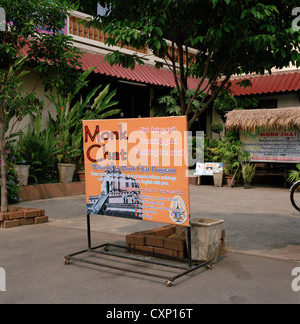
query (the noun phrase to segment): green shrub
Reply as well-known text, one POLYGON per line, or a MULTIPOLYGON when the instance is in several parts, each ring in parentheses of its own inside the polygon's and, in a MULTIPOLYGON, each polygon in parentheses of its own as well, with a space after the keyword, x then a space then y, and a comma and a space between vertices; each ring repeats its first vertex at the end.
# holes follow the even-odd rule
POLYGON ((207 162, 221 162, 221 160, 218 154, 219 154, 219 143, 222 141, 218 140, 212 139, 211 140, 205 139, 204 154, 204 161, 207 162))
MULTIPOLYGON (((15 204, 19 202, 20 200, 19 195, 20 191, 20 187, 18 183, 18 180, 13 167, 12 157, 10 149, 6 149, 7 163, 7 190, 8 204, 15 204)), ((0 203, 1 201, 1 186, 0 188, 0 203)), ((0 161, 0 167, 1 165, 1 159, 0 161)))
POLYGON ((17 147, 17 151, 24 161, 25 164, 30 165, 29 180, 28 178, 29 184, 39 183, 43 183, 52 182, 51 180, 55 175, 56 166, 55 143, 55 139, 53 136, 52 138, 47 135, 48 130, 39 133, 39 137, 34 129, 34 132, 29 126, 27 133, 23 133, 20 137, 17 147))

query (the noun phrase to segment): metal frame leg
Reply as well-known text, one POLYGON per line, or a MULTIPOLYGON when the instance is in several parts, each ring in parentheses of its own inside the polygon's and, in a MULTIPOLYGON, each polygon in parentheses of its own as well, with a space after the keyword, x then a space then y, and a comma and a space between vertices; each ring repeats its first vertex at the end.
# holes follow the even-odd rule
POLYGON ((91 240, 91 233, 90 218, 90 214, 87 214, 87 228, 88 244, 88 249, 90 250, 92 249, 91 240))
POLYGON ((110 247, 114 247, 126 250, 146 252, 133 248, 127 248, 126 246, 122 246, 109 243, 103 244, 97 247, 92 247, 91 228, 90 218, 90 214, 87 214, 87 229, 88 249, 71 254, 65 257, 65 263, 66 265, 70 263, 70 261, 82 262, 83 263, 95 265, 100 267, 109 268, 121 271, 135 273, 141 275, 149 276, 168 280, 164 283, 168 287, 170 287, 174 281, 184 276, 205 266, 210 269, 210 261, 198 261, 192 260, 191 243, 191 229, 189 226, 187 229, 187 241, 188 259, 182 259, 173 257, 169 257, 161 254, 155 253, 148 253, 152 256, 163 257, 164 259, 182 262, 184 261, 188 266, 188 269, 182 265, 174 265, 166 263, 159 262, 154 260, 144 259, 146 260, 135 258, 132 256, 127 256, 123 254, 122 255, 114 253, 108 253, 110 247), (113 257, 137 261, 142 263, 146 263, 175 269, 184 271, 173 277, 169 277, 168 275, 156 275, 152 273, 140 271, 132 269, 127 269, 117 266, 112 266, 105 263, 101 263, 92 261, 86 258, 80 258, 77 256, 91 252, 94 254, 100 254, 113 257), (104 252, 98 250, 104 247, 104 252))

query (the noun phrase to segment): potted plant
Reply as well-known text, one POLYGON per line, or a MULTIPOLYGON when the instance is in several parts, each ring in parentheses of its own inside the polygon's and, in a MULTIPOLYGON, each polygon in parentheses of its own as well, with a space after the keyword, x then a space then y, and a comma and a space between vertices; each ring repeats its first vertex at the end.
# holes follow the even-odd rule
MULTIPOLYGON (((204 146, 204 158, 206 162, 221 163, 222 163, 222 160, 219 151, 221 140, 217 140, 213 139, 211 140, 205 139, 204 146)), ((214 186, 217 187, 222 187, 223 183, 223 178, 224 172, 214 172, 213 174, 214 186)))
POLYGON ((81 162, 80 165, 78 168, 77 172, 78 178, 80 182, 85 182, 85 169, 83 165, 82 164, 81 162))
POLYGON ((221 133, 223 132, 224 128, 223 124, 221 122, 218 122, 211 124, 211 131, 216 134, 218 134, 219 140, 221 140, 221 133))
POLYGON ((256 168, 255 165, 249 162, 245 163, 242 163, 242 174, 244 182, 244 187, 245 189, 249 189, 251 186, 251 184, 255 175, 256 168))
POLYGON ((241 166, 241 161, 246 161, 249 157, 249 153, 244 150, 242 142, 238 138, 236 133, 232 132, 228 132, 221 142, 219 142, 218 153, 222 162, 224 166, 225 177, 227 181, 228 187, 234 187, 237 180, 241 177, 242 173, 241 166))
POLYGON ((54 131, 49 127, 42 131, 42 114, 40 110, 38 113, 32 116, 34 119, 34 124, 32 128, 30 124, 26 131, 20 131, 17 145, 13 149, 16 161, 21 159, 23 165, 26 164, 30 165, 29 174, 29 178, 28 180, 29 184, 35 184, 48 183, 53 177, 56 166, 56 149, 57 141, 54 135, 54 131))
POLYGON ((223 161, 224 167, 225 176, 227 183, 228 187, 234 187, 236 179, 240 177, 240 173, 239 166, 240 168, 239 156, 241 149, 241 143, 234 137, 229 134, 227 134, 222 141, 220 141, 218 149, 218 153, 220 156, 222 163, 223 161))
POLYGON ((27 186, 28 184, 30 165, 27 164, 26 161, 19 151, 16 147, 11 145, 9 149, 10 153, 11 165, 12 165, 18 181, 20 186, 27 186))

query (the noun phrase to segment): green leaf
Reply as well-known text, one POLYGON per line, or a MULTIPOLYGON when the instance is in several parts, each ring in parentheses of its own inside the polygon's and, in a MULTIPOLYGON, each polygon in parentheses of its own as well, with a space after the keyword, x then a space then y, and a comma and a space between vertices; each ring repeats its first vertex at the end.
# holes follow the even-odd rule
POLYGON ((133 36, 136 41, 139 37, 139 32, 138 31, 134 31, 133 36))
POLYGON ((161 44, 160 40, 157 40, 156 38, 155 43, 156 49, 159 51, 161 48, 161 44))
POLYGON ((156 31, 161 38, 163 36, 163 32, 160 27, 156 27, 156 31))

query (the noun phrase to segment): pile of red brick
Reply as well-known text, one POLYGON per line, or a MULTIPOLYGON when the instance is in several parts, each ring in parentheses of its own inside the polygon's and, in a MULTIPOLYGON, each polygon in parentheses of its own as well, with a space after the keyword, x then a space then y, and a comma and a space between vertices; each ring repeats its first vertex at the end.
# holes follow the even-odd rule
MULTIPOLYGON (((153 252, 169 256, 173 256, 179 258, 187 258, 187 254, 186 239, 182 239, 182 232, 176 233, 176 229, 179 229, 174 225, 169 225, 156 229, 134 233, 126 236, 126 245, 128 248, 142 250, 140 251, 136 251, 128 249, 127 251, 134 254, 149 255, 153 252)), ((225 246, 225 230, 222 230, 220 241, 219 255, 223 255, 227 253, 225 246)))
POLYGON ((179 239, 176 234, 176 226, 170 225, 160 228, 141 232, 134 233, 126 236, 126 246, 129 248, 133 248, 141 250, 146 252, 133 251, 128 248, 128 252, 137 254, 148 255, 153 252, 169 256, 172 256, 180 258, 187 258, 186 239, 179 239))
POLYGON ((39 224, 48 222, 48 216, 45 216, 45 210, 39 209, 33 209, 18 207, 9 206, 8 208, 8 212, 6 213, 0 213, 0 227, 3 228, 10 228, 19 226, 24 225, 28 225, 39 224))

